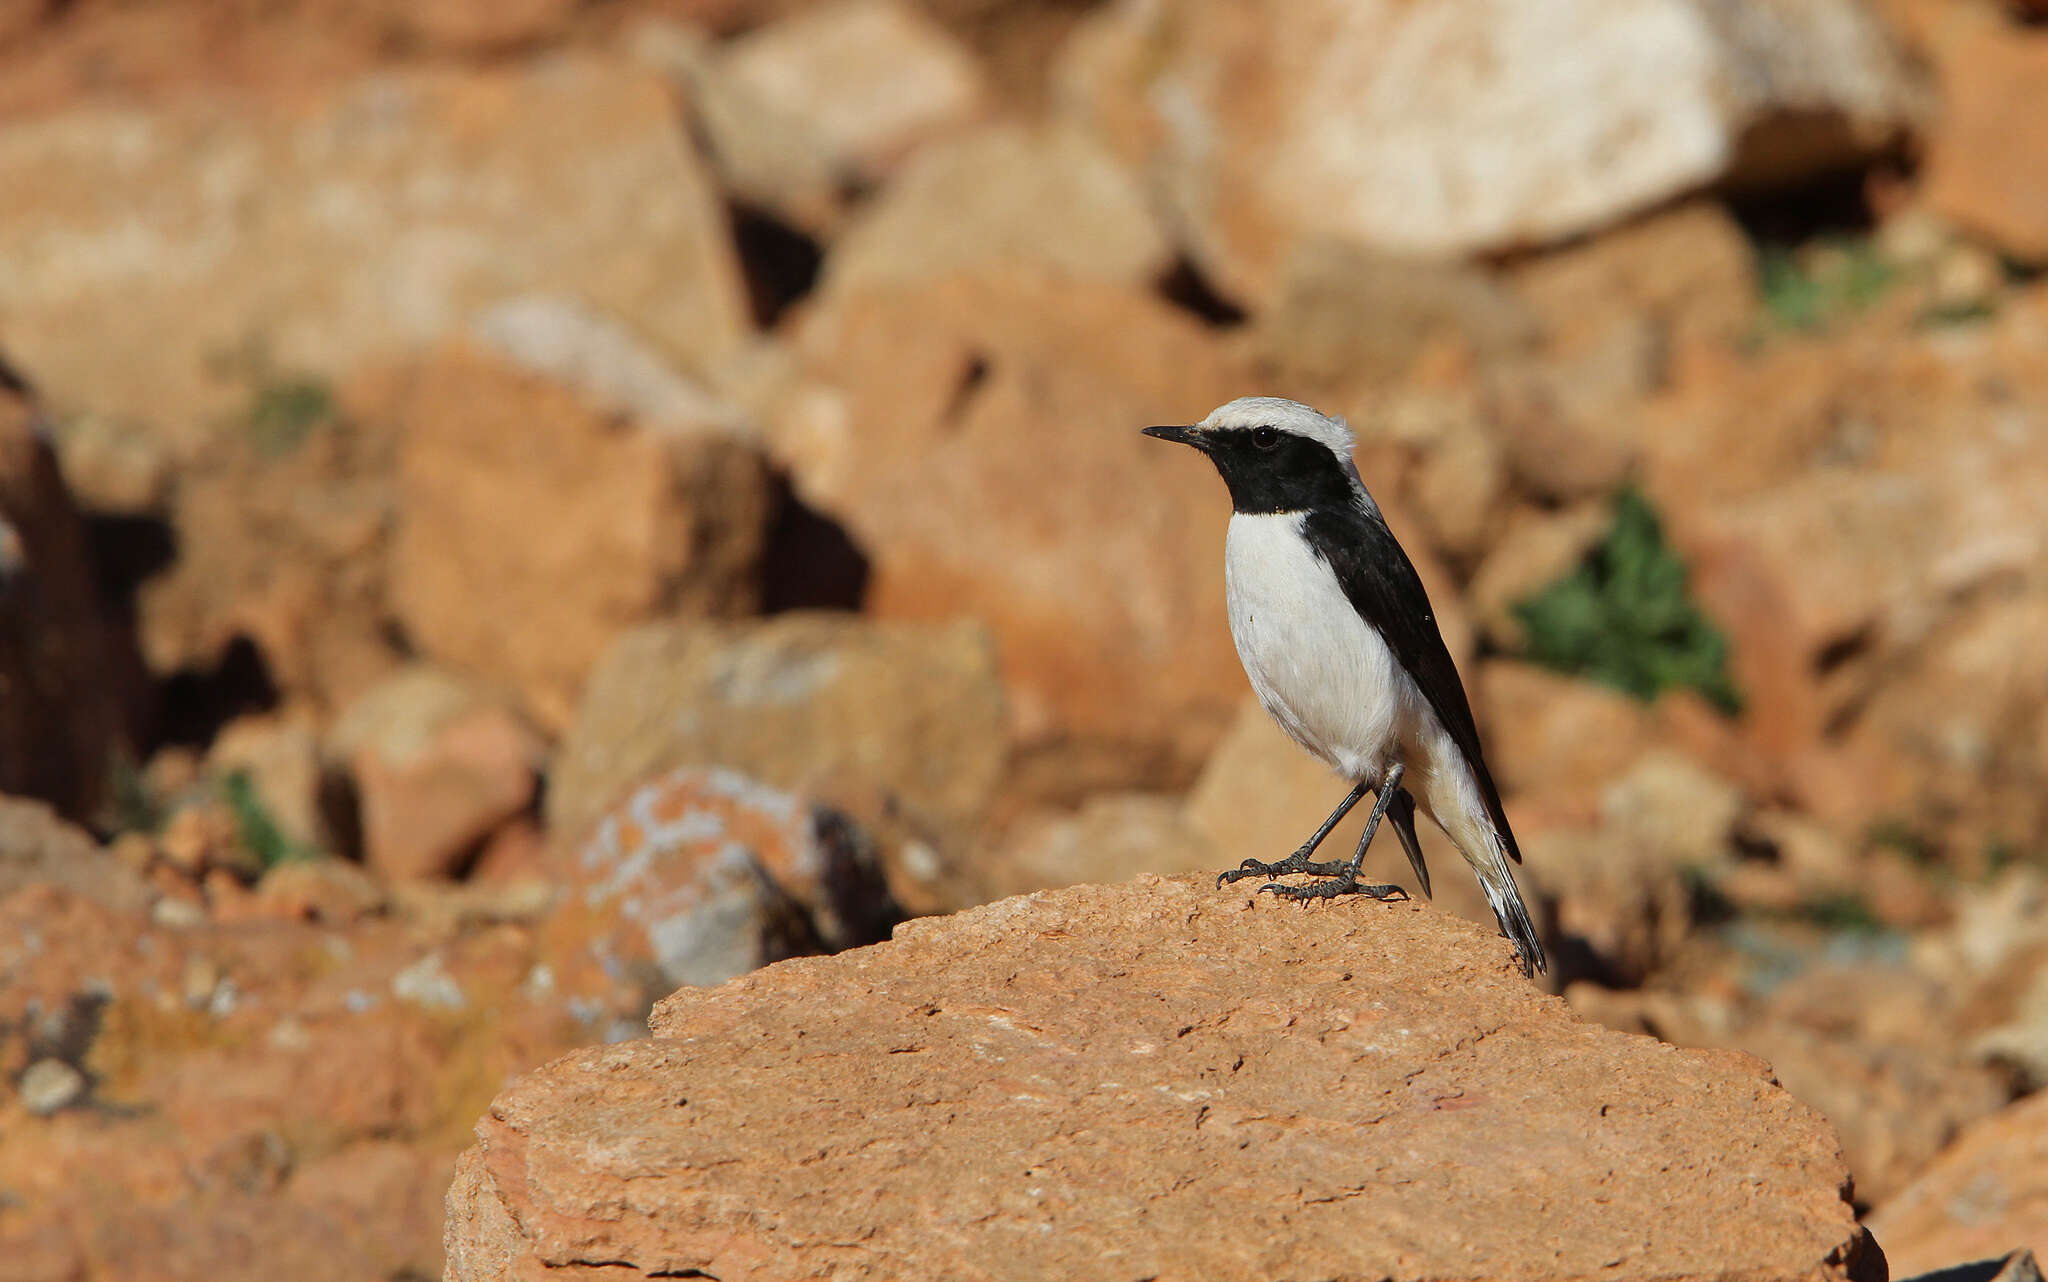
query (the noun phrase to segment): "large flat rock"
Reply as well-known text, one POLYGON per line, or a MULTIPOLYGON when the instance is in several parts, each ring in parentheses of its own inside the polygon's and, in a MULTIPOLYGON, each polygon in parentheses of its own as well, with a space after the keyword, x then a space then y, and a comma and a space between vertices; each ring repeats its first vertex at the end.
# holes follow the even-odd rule
POLYGON ((782 962, 715 989, 683 990, 655 1009, 652 1040, 579 1051, 517 1082, 494 1102, 449 1194, 449 1280, 541 1277, 962 1278, 1884 1278, 1883 1258, 1854 1222, 1836 1142, 1820 1117, 1775 1086, 1761 1062, 1741 1054, 1688 1051, 1586 1024, 1520 979, 1505 941, 1418 903, 1283 904, 1195 876, 1045 892, 903 927, 891 942, 830 957, 782 962))

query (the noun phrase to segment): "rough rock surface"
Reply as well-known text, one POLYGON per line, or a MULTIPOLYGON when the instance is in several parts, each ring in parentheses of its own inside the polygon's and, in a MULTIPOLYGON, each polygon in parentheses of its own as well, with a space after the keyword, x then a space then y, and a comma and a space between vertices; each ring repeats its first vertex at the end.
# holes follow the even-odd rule
POLYGON ((771 486, 759 451, 719 425, 619 420, 558 385, 472 351, 456 348, 399 376, 391 415, 401 427, 397 466, 398 520, 392 548, 391 601, 411 640, 427 655, 512 687, 542 726, 558 731, 572 715, 585 676, 614 637, 628 626, 666 615, 742 613, 757 603, 759 562, 772 507, 771 486))
POLYGON ((748 325, 745 298, 722 210, 680 132, 669 96, 657 78, 622 63, 566 58, 519 70, 384 75, 359 80, 294 111, 243 111, 214 95, 195 95, 162 109, 80 106, 0 132, 0 273, 8 282, 0 323, 55 405, 148 422, 186 438, 232 407, 245 389, 217 374, 219 356, 262 344, 280 369, 336 378, 365 361, 417 349, 462 330, 479 308, 532 291, 565 293, 620 319, 686 367, 713 363, 739 345, 748 325))
POLYGON ((1998 1256, 2019 1245, 2048 1251, 2048 1096, 2036 1095, 1978 1123, 1930 1164, 1916 1180, 1877 1208, 1868 1219, 1874 1233, 1880 1234, 1897 1276, 1906 1277, 1962 1262, 1998 1256))
MULTIPOLYGON (((972 624, 878 623, 845 615, 795 613, 755 622, 654 624, 623 636, 592 673, 585 699, 554 760, 546 803, 549 827, 559 843, 582 843, 601 815, 660 772, 684 765, 722 765, 841 807, 869 826, 896 856, 911 845, 928 853, 900 863, 919 865, 962 838, 988 806, 1004 767, 1003 697, 987 632, 972 624)), ((901 869, 915 881, 937 875, 937 867, 901 869)))
POLYGON ((1749 1056, 1688 1052, 1581 1023, 1518 978, 1504 942, 1415 903, 1300 909, 1189 878, 1052 891, 902 928, 893 942, 827 959, 785 962, 718 989, 680 993, 656 1009, 653 1040, 579 1052, 521 1080, 493 1103, 450 1191, 447 1251, 450 1282, 559 1276, 707 1273, 721 1277, 1458 1277, 1877 1278, 1884 1266, 1841 1195, 1845 1173, 1828 1129, 1749 1056))
POLYGON ((2036 31, 2003 29, 1998 23, 1955 43, 1942 57, 1951 69, 1944 77, 1944 107, 1929 146, 1928 200, 1935 208, 2015 256, 2033 262, 2048 261, 2048 134, 2037 106, 2039 87, 2048 70, 2048 37, 2036 31))
POLYGON ((1228 0, 1172 5, 1132 2, 1113 7, 1075 49, 1061 75, 1071 97, 1154 171, 1198 258, 1233 296, 1266 299, 1289 248, 1307 236, 1327 236, 1412 254, 1454 254, 1565 238, 1744 170, 1774 179, 1799 176, 1882 143, 1916 111, 1914 85, 1875 17, 1849 0, 1721 6, 1696 0, 1582 0, 1533 8, 1508 0, 1485 3, 1322 3, 1296 7, 1284 25, 1228 0), (1810 115, 1817 128, 1765 132, 1776 154, 1746 149, 1751 126, 1782 115, 1810 115))
POLYGON ((611 810, 571 858, 556 865, 560 902, 543 929, 544 944, 562 990, 636 1022, 653 1002, 679 985, 714 985, 781 958, 875 942, 899 919, 870 846, 843 816, 730 770, 684 767, 648 781, 611 810))
POLYGON ((1021 268, 845 292, 808 317, 796 340, 812 374, 839 390, 833 434, 792 468, 808 502, 839 515, 873 563, 866 607, 884 616, 951 619, 966 613, 986 620, 998 639, 1016 730, 1028 743, 1072 737, 1110 744, 1128 773, 1101 786, 1162 787, 1184 784, 1221 729, 1244 681, 1224 624, 1221 555, 1229 502, 1204 460, 1141 438, 1136 429, 1154 422, 1190 422, 1244 390, 1244 380, 1229 345, 1190 316, 1138 291, 1021 268))

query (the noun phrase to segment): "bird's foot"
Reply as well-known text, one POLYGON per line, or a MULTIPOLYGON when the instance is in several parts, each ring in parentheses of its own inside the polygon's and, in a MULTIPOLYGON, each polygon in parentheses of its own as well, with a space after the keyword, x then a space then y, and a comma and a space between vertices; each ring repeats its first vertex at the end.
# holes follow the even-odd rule
POLYGON ((1409 898, 1408 892, 1398 885, 1365 883, 1358 880, 1355 873, 1348 868, 1340 866, 1334 874, 1323 874, 1330 879, 1299 886, 1269 883, 1260 887, 1259 891, 1273 893, 1278 897, 1303 902, 1314 899, 1329 899, 1344 895, 1355 894, 1382 901, 1398 898, 1404 900, 1409 898))
POLYGON ((1303 873, 1327 877, 1341 876, 1349 865, 1344 861, 1310 862, 1311 847, 1302 847, 1281 861, 1267 862, 1247 858, 1236 868, 1218 873, 1217 883, 1218 887, 1254 876, 1268 878, 1303 873))

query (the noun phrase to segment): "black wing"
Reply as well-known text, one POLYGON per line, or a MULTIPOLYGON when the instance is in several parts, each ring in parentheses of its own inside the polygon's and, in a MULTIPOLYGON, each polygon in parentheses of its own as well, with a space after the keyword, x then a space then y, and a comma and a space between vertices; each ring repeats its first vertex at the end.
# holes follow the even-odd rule
POLYGON ((1511 859, 1520 864, 1521 855, 1505 816, 1496 786, 1485 764, 1478 733, 1459 674, 1438 629, 1425 588, 1408 557, 1378 512, 1358 506, 1338 510, 1320 509, 1306 514, 1302 531, 1314 549, 1331 566, 1347 598, 1363 619, 1380 633, 1396 659, 1414 680, 1476 775, 1489 813, 1511 859))

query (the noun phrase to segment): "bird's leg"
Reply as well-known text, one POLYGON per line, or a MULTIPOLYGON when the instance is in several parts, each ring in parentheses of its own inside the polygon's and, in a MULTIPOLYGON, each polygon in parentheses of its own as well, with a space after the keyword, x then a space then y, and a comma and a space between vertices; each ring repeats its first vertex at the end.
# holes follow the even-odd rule
POLYGON ((1398 761, 1390 765, 1377 787, 1377 798, 1352 859, 1340 868, 1334 866, 1330 879, 1299 887, 1270 882, 1259 889, 1289 899, 1332 898, 1347 894, 1359 894, 1382 901, 1396 896, 1407 899, 1407 892, 1398 886, 1360 883, 1358 876, 1365 854, 1388 807, 1398 790, 1405 770, 1398 761))
POLYGON ((1325 876, 1339 875, 1344 865, 1338 862, 1320 864, 1308 862, 1326 837, 1357 803, 1371 786, 1369 781, 1361 780, 1343 799, 1313 835, 1290 855, 1280 861, 1266 862, 1246 858, 1237 869, 1226 870, 1218 875, 1218 887, 1250 876, 1271 877, 1305 872, 1325 876))

